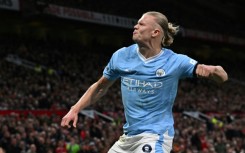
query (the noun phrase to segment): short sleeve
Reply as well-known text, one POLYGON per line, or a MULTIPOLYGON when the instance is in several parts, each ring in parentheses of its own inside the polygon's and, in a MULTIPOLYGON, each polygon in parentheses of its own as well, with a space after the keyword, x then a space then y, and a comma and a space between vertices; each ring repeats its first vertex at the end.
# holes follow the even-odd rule
POLYGON ((182 78, 191 77, 195 77, 195 70, 198 63, 197 61, 185 55, 180 55, 179 58, 180 58, 179 60, 181 61, 179 67, 180 65, 180 73, 181 71, 180 77, 182 78))
POLYGON ((113 54, 109 62, 105 68, 103 72, 103 76, 107 78, 109 80, 114 80, 120 77, 120 73, 117 68, 118 62, 117 63, 119 56, 119 52, 123 49, 125 48, 122 48, 120 49, 113 54))

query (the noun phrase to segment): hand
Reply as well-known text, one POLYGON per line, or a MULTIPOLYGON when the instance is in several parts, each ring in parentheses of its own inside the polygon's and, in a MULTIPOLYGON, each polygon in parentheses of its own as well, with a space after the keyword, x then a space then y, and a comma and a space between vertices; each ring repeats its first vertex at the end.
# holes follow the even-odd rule
POLYGON ((222 83, 228 80, 228 76, 225 70, 220 66, 214 66, 210 65, 198 64, 197 66, 196 73, 197 77, 202 78, 207 78, 212 80, 218 83, 222 83))
POLYGON ((70 128, 71 127, 70 122, 73 121, 72 125, 76 128, 76 126, 78 119, 78 115, 77 110, 76 112, 73 108, 73 106, 68 113, 62 118, 61 125, 62 127, 66 127, 70 128))
POLYGON ((211 77, 211 73, 212 75, 215 69, 215 67, 214 66, 210 66, 202 64, 198 64, 196 71, 197 78, 198 77, 203 78, 201 77, 206 78, 207 78, 211 77))

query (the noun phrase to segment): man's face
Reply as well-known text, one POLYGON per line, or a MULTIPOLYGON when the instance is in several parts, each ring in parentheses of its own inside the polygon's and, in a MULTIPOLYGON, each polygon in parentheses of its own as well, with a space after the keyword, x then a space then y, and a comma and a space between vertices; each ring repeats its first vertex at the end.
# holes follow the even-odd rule
POLYGON ((154 32, 156 25, 156 23, 154 17, 149 15, 143 15, 138 21, 138 23, 134 26, 134 30, 132 38, 136 43, 143 43, 149 41, 151 39, 152 35, 154 32))

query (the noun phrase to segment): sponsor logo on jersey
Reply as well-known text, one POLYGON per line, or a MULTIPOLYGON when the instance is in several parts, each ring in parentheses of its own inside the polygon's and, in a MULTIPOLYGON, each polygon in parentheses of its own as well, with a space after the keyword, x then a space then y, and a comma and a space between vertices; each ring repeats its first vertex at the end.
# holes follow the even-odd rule
POLYGON ((159 89, 163 86, 163 82, 151 82, 145 81, 134 79, 123 77, 122 79, 122 83, 125 85, 128 90, 128 91, 141 93, 142 94, 155 94, 157 90, 158 89, 159 89))
POLYGON ((163 86, 162 82, 151 82, 145 81, 134 79, 124 77, 123 80, 122 78, 123 83, 129 87, 135 87, 150 88, 154 88, 152 89, 161 88, 163 86))

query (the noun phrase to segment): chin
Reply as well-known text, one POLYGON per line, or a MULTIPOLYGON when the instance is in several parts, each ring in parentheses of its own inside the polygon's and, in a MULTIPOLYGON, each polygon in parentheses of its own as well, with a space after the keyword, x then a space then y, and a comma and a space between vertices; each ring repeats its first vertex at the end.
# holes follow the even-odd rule
POLYGON ((132 40, 137 43, 137 40, 133 35, 132 40))

